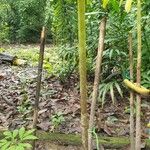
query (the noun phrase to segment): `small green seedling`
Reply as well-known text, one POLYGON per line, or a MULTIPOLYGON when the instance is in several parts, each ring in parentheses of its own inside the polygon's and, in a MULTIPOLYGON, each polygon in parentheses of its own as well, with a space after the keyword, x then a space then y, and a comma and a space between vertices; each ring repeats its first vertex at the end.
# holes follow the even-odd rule
POLYGON ((22 128, 14 130, 15 131, 6 131, 3 133, 5 137, 1 140, 0 141, 0 149, 3 150, 25 150, 32 147, 31 144, 30 144, 26 141, 36 140, 37 138, 37 137, 33 135, 34 131, 35 131, 34 129, 26 131, 24 127, 22 127, 22 128))
POLYGON ((31 112, 32 107, 29 100, 25 100, 24 102, 23 100, 19 106, 17 106, 17 111, 23 116, 24 116, 28 113, 31 112))
POLYGON ((60 112, 56 113, 58 114, 53 115, 51 121, 52 121, 53 129, 57 129, 59 126, 60 125, 65 121, 65 120, 62 113, 60 112))
POLYGON ((99 142, 98 135, 96 132, 95 126, 92 130, 89 130, 89 132, 91 132, 93 137, 96 139, 96 146, 97 150, 100 150, 99 146, 99 142))

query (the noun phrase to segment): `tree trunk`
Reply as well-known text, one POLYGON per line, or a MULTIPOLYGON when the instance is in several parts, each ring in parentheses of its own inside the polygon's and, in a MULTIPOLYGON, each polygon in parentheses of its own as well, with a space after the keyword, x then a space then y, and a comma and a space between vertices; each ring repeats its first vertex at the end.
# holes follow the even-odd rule
MULTIPOLYGON (((38 72, 37 80, 36 95, 34 107, 33 123, 33 127, 36 131, 37 120, 38 118, 39 100, 40 96, 41 84, 42 75, 43 65, 44 54, 45 42, 45 28, 44 26, 41 33, 41 37, 40 50, 39 57, 38 72)), ((35 140, 33 144, 33 149, 35 149, 35 140)), ((36 132, 35 130, 35 134, 36 136, 36 132)))
MULTIPOLYGON (((135 150, 135 146, 134 135, 134 93, 131 89, 130 91, 130 148, 131 150, 135 150)), ((133 57, 132 44, 132 34, 133 33, 129 32, 129 37, 128 41, 129 45, 129 55, 130 71, 130 79, 132 83, 133 81, 133 73, 134 75, 133 68, 133 63, 134 65, 133 61, 133 57)))
MULTIPOLYGON (((141 37, 141 1, 139 0, 137 0, 137 39, 138 37, 137 42, 138 42, 137 55, 137 85, 140 86, 141 82, 141 48, 142 44, 141 37)), ((141 150, 141 95, 137 94, 136 95, 137 100, 136 109, 136 140, 135 149, 137 150, 141 150)))
POLYGON ((92 150, 93 149, 92 146, 92 131, 94 127, 94 119, 95 115, 96 103, 98 94, 98 90, 100 77, 101 71, 102 57, 104 49, 104 40, 105 36, 106 24, 106 17, 104 17, 101 22, 100 25, 99 41, 98 46, 98 52, 96 62, 95 76, 93 90, 92 100, 91 109, 90 116, 89 127, 88 142, 88 150, 92 150))
POLYGON ((86 68, 86 39, 85 22, 85 0, 78 0, 78 29, 79 47, 79 65, 80 83, 80 95, 81 113, 81 121, 82 135, 82 139, 83 149, 86 150, 88 149, 88 121, 87 116, 88 118, 87 109, 87 80, 86 75, 87 77, 86 68))

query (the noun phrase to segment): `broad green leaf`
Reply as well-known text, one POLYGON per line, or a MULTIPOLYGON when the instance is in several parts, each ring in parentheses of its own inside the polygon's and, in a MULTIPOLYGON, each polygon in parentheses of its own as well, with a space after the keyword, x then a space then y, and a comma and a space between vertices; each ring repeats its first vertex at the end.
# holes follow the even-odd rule
POLYGON ((7 143, 8 141, 6 139, 2 139, 0 142, 0 147, 1 147, 7 143))
POLYGON ((103 91, 104 91, 105 83, 101 83, 103 84, 100 84, 99 89, 99 96, 98 96, 101 102, 103 100, 101 99, 103 91))
POLYGON ((10 131, 6 131, 3 133, 6 137, 7 138, 11 138, 12 137, 12 133, 10 131))
POLYGON ((11 143, 9 140, 6 144, 1 147, 1 150, 8 150, 9 147, 11 143))
POLYGON ((109 58, 112 59, 113 51, 115 50, 111 49, 109 54, 109 58))
POLYGON ((20 127, 19 134, 19 138, 22 140, 25 133, 25 128, 23 126, 21 129, 20 127))
POLYGON ((105 10, 108 4, 109 0, 103 0, 103 2, 102 6, 105 10))
POLYGON ((13 138, 17 138, 16 137, 18 134, 18 130, 14 130, 13 133, 13 138))
POLYGON ((12 146, 11 146, 6 150, 16 150, 16 147, 18 146, 14 145, 12 146))
POLYGON ((134 0, 127 0, 125 5, 125 9, 128 14, 130 10, 131 10, 132 2, 134 0))
POLYGON ((8 141, 6 139, 2 139, 1 141, 0 139, 0 143, 4 143, 8 141))
POLYGON ((16 148, 16 150, 25 150, 25 149, 22 144, 19 144, 16 148))
POLYGON ((91 5, 92 4, 92 0, 86 0, 87 5, 91 5))

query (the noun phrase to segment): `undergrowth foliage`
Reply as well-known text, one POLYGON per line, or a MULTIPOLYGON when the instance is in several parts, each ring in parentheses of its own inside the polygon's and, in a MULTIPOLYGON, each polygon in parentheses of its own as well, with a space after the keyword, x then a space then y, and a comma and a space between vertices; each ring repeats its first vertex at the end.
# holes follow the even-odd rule
POLYGON ((38 139, 37 137, 33 135, 34 130, 25 130, 25 129, 23 126, 22 128, 11 131, 6 131, 2 134, 4 134, 4 137, 1 141, 0 139, 0 149, 3 150, 25 150, 32 147, 30 143, 29 145, 29 141, 35 140, 38 139))
POLYGON ((54 71, 54 74, 55 72, 56 76, 58 76, 61 81, 64 81, 70 77, 72 73, 76 72, 76 71, 78 64, 78 53, 77 46, 72 46, 72 47, 69 45, 62 45, 55 49, 57 52, 59 60, 57 63, 56 67, 54 71))
POLYGON ((65 44, 63 43, 68 43, 68 42, 72 45, 75 41, 77 38, 77 16, 76 1, 70 1, 56 0, 58 1, 53 1, 53 15, 54 13, 52 24, 52 29, 54 33, 54 40, 57 44, 59 42, 65 44))
POLYGON ((116 90, 122 98, 123 96, 123 92, 121 88, 122 88, 120 85, 117 81, 111 81, 107 83, 104 83, 100 84, 99 89, 99 97, 98 95, 99 100, 102 104, 102 108, 103 107, 107 99, 106 98, 107 95, 109 94, 111 98, 113 104, 115 104, 116 97, 118 97, 118 94, 117 95, 116 90), (117 96, 115 96, 116 94, 117 96))
MULTIPOLYGON (((74 74, 78 74, 78 67, 79 61, 78 56, 77 33, 78 29, 77 24, 77 1, 67 0, 24 0, 1 0, 0 7, 0 43, 28 43, 39 42, 41 27, 43 24, 47 24, 47 42, 53 42, 54 48, 45 51, 43 68, 47 78, 54 76, 64 83, 74 74)), ((99 86, 99 92, 98 99, 102 106, 102 108, 109 99, 115 105, 116 100, 124 97, 124 88, 122 84, 123 79, 124 73, 129 72, 128 45, 128 34, 130 30, 133 34, 133 42, 134 66, 135 68, 137 53, 137 39, 136 28, 137 22, 132 20, 136 20, 136 8, 135 3, 130 4, 125 6, 125 10, 131 13, 127 14, 124 10, 125 0, 121 6, 119 6, 119 0, 105 0, 101 8, 101 1, 97 0, 86 0, 86 11, 85 15, 86 21, 86 31, 87 35, 86 39, 87 59, 87 71, 90 84, 94 77, 95 63, 98 49, 99 27, 100 22, 104 15, 107 16, 107 23, 105 43, 105 50, 103 54, 102 73, 100 74, 101 78, 101 82, 99 86), (104 10, 108 4, 108 7, 106 11, 104 10)), ((150 26, 149 28, 150 20, 150 0, 144 0, 142 7, 142 32, 143 30, 142 39, 142 55, 141 78, 141 85, 149 89, 150 87, 150 43, 149 45, 150 37, 150 26)), ((27 130, 23 127, 12 131, 4 131, 4 138, 0 142, 0 150, 24 150, 32 147, 29 141, 35 140, 38 138, 33 135, 34 130, 27 130)), ((14 50, 6 51, 21 58, 27 60, 29 68, 35 67, 36 69, 39 56, 38 49, 21 49, 16 51, 14 50)), ((27 81, 20 81, 22 85, 22 90, 21 92, 22 98, 19 102, 19 106, 17 107, 20 117, 24 119, 32 110, 32 105, 27 90, 25 89, 27 81)), ((65 123, 65 119, 62 113, 56 112, 50 119, 53 130, 57 130, 61 124, 65 123)), ((94 129, 92 132, 96 139, 98 150, 98 139, 94 129)), ((51 95, 58 94, 56 90, 51 90, 49 94, 51 95)), ((127 107, 125 109, 125 113, 129 113, 133 111, 127 107)), ((2 48, 0 47, 0 53, 7 52, 2 48)), ((134 107, 133 115, 137 111, 134 107)), ((36 74, 33 78, 36 79, 37 72, 36 74)), ((47 94, 47 90, 42 96, 47 94)))

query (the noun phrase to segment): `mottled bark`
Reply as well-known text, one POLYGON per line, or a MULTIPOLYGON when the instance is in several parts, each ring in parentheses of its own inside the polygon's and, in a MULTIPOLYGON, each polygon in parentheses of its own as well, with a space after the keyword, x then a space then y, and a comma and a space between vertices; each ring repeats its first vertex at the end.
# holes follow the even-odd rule
MULTIPOLYGON (((135 150, 135 146, 134 133, 134 92, 132 91, 130 91, 130 148, 131 150, 135 150)), ((130 71, 130 79, 132 83, 133 81, 133 73, 134 75, 133 68, 133 63, 134 65, 133 60, 133 56, 132 41, 132 34, 133 33, 129 32, 129 37, 128 41, 129 45, 129 55, 130 71)))
POLYGON ((98 52, 96 62, 95 76, 93 90, 92 100, 91 109, 90 116, 89 127, 88 142, 88 150, 92 150, 93 149, 92 146, 92 134, 91 132, 94 126, 94 119, 95 115, 96 103, 98 94, 98 90, 100 78, 101 70, 102 61, 102 57, 104 49, 104 42, 106 27, 106 17, 104 17, 101 22, 100 25, 99 41, 98 46, 98 52))
MULTIPOLYGON (((137 85, 139 85, 140 87, 141 81, 141 48, 142 44, 141 37, 141 1, 139 0, 137 0, 137 40, 138 44, 137 51, 137 85)), ((136 134, 135 149, 137 150, 141 150, 141 95, 137 94, 136 96, 137 102, 136 107, 137 105, 136 110, 136 134)))
POLYGON ((78 29, 79 47, 79 65, 80 83, 80 95, 81 113, 81 119, 82 137, 82 141, 83 149, 86 150, 88 149, 88 121, 87 116, 88 118, 87 111, 87 80, 86 75, 87 77, 86 64, 86 36, 85 19, 85 0, 78 0, 78 29))
MULTIPOLYGON (((43 65, 44 54, 45 42, 45 27, 43 27, 41 34, 41 39, 40 48, 39 59, 38 70, 37 83, 36 90, 36 94, 34 108, 33 123, 33 127, 36 131, 37 120, 38 118, 39 100, 40 96, 41 84, 42 75, 43 65)), ((33 142, 33 149, 35 149, 35 142, 33 142)), ((35 134, 36 136, 36 132, 35 130, 35 134)))

